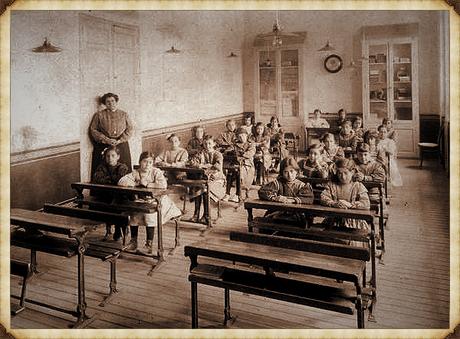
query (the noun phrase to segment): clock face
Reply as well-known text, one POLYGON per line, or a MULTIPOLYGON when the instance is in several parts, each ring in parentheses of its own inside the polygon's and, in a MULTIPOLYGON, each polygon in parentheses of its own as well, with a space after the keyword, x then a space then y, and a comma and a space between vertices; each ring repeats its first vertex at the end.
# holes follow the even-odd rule
POLYGON ((328 72, 333 73, 339 72, 342 68, 343 67, 343 63, 341 57, 335 54, 331 54, 333 55, 329 55, 324 61, 324 66, 328 72))

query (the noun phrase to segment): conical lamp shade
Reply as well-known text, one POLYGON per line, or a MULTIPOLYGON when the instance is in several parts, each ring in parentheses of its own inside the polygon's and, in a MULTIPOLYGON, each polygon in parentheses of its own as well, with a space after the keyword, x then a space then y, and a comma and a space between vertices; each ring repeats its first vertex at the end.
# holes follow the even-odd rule
POLYGON ((181 52, 181 51, 177 49, 173 46, 168 50, 167 49, 166 53, 171 53, 176 54, 181 52))
POLYGON ((53 45, 49 42, 47 38, 46 37, 42 45, 38 47, 32 49, 33 52, 38 53, 53 53, 60 52, 62 49, 53 45))
POLYGON ((317 51, 335 51, 335 48, 330 45, 329 41, 327 41, 326 45, 317 51))

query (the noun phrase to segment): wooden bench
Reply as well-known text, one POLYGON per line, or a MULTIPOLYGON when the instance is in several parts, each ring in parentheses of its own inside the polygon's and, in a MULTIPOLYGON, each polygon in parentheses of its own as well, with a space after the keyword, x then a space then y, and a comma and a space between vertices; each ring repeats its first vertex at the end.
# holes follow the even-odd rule
MULTIPOLYGON (((70 314, 78 318, 73 327, 83 327, 92 319, 86 313, 84 266, 86 248, 88 247, 86 237, 89 233, 104 225, 102 222, 86 219, 65 216, 28 210, 17 208, 10 209, 11 244, 31 249, 32 259, 36 261, 35 251, 43 251, 53 254, 62 255, 68 257, 77 255, 77 267, 78 299, 76 311, 70 310, 43 303, 35 302, 33 303, 43 306, 62 312, 70 314)), ((34 301, 25 300, 29 302, 34 301)))
MULTIPOLYGON (((53 236, 46 234, 42 234, 30 235, 23 231, 17 230, 11 234, 11 245, 24 248, 31 250, 31 267, 33 267, 35 273, 37 265, 36 252, 42 252, 69 258, 75 256, 78 251, 78 246, 77 242, 71 239, 53 236)), ((100 306, 104 306, 112 298, 114 294, 118 292, 117 288, 116 273, 116 261, 121 252, 121 249, 102 246, 92 243, 88 243, 85 252, 85 256, 91 257, 110 262, 110 274, 109 293, 100 304, 100 306)))
POLYGON ((374 215, 374 211, 353 209, 342 209, 323 206, 315 204, 310 205, 306 204, 285 204, 277 202, 265 201, 258 199, 252 199, 245 202, 245 208, 248 214, 248 231, 252 232, 256 229, 261 229, 268 230, 289 236, 317 240, 327 241, 340 243, 352 241, 361 242, 364 246, 369 247, 371 255, 370 259, 372 268, 371 284, 374 288, 376 294, 376 249, 374 215), (273 219, 263 217, 253 218, 253 209, 262 209, 266 211, 286 211, 305 214, 307 219, 315 217, 347 218, 364 221, 370 226, 370 230, 364 229, 352 229, 333 227, 311 229, 299 226, 294 222, 289 223, 284 220, 277 222, 273 219))
POLYGON ((366 262, 370 257, 370 250, 346 245, 322 243, 317 241, 293 239, 275 236, 235 232, 230 232, 230 241, 214 239, 210 239, 185 247, 185 256, 190 257, 191 263, 189 279, 191 283, 192 313, 192 328, 198 328, 198 306, 197 283, 224 288, 224 325, 233 318, 230 311, 230 290, 237 291, 352 315, 356 312, 358 328, 364 328, 364 312, 368 307, 371 314, 375 298, 373 288, 366 288, 366 262), (199 257, 206 257, 206 263, 198 263, 199 257))
MULTIPOLYGON (((104 185, 80 182, 71 183, 71 187, 77 191, 77 196, 75 201, 80 208, 84 206, 101 211, 116 213, 130 213, 134 212, 149 213, 157 213, 157 236, 158 246, 156 255, 147 254, 138 252, 132 254, 151 257, 158 260, 147 274, 151 275, 153 271, 159 268, 164 261, 163 234, 161 212, 161 197, 174 192, 170 189, 147 188, 137 187, 125 187, 113 185, 104 185), (94 192, 105 194, 115 197, 114 202, 105 202, 83 195, 84 189, 94 192), (136 196, 140 198, 149 198, 154 201, 151 203, 126 200, 126 197, 131 197, 136 196)), ((179 246, 179 227, 180 217, 171 219, 175 222, 175 245, 169 253, 173 253, 177 246, 179 246)))
MULTIPOLYGON (((104 306, 111 300, 114 294, 118 292, 117 288, 116 271, 117 259, 125 247, 120 244, 90 239, 85 254, 87 256, 99 259, 110 264, 110 274, 109 293, 99 305, 104 306)), ((45 204, 43 208, 44 212, 48 213, 73 217, 89 219, 104 222, 110 225, 118 225, 122 227, 128 227, 130 218, 128 215, 124 215, 85 209, 59 206, 60 205, 45 204)))
POLYGON ((17 298, 20 300, 19 305, 11 304, 11 314, 16 315, 23 311, 25 308, 26 293, 27 283, 32 274, 31 265, 28 263, 22 261, 11 259, 10 262, 10 274, 24 278, 23 279, 22 284, 21 293, 20 297, 15 297, 17 296, 12 295, 13 298, 17 298))

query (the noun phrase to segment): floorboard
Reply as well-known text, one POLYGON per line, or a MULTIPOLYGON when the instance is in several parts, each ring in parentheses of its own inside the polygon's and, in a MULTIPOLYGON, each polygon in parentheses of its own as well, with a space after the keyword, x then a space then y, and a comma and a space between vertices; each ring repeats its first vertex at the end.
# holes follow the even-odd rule
MULTIPOLYGON (((386 233, 386 251, 383 265, 377 265, 378 302, 375 311, 376 323, 366 322, 366 328, 447 328, 449 324, 449 301, 450 295, 449 264, 449 183, 446 175, 433 161, 421 170, 416 160, 400 159, 399 165, 404 182, 404 187, 391 188, 390 216, 386 233)), ((198 231, 203 228, 184 222, 181 228, 181 244, 172 255, 166 257, 166 263, 151 276, 146 276, 153 261, 149 258, 135 258, 126 254, 118 261, 117 274, 119 294, 105 307, 98 306, 109 289, 109 264, 93 258, 86 258, 86 294, 89 314, 95 317, 87 328, 190 328, 190 285, 187 279, 190 262, 183 255, 183 246, 204 239, 198 231)), ((232 328, 356 328, 356 317, 231 291, 232 312, 238 317, 232 328)), ((38 258, 40 274, 30 281, 28 298, 43 301, 66 308, 74 309, 77 296, 76 281, 77 273, 76 258, 68 259, 39 252, 38 258)), ((43 307, 27 304, 26 310, 11 319, 12 328, 66 328, 72 323, 73 317, 43 307)), ((223 328, 223 289, 199 285, 199 304, 200 328, 223 328)), ((247 231, 247 217, 245 209, 233 203, 223 203, 222 216, 206 238, 228 238, 229 231, 247 231)), ((174 244, 174 224, 164 226, 164 249, 172 248, 174 244)), ((11 252, 13 258, 29 261, 29 251, 12 246, 11 252)), ((20 292, 20 278, 11 277, 11 292, 17 296, 20 292)), ((140 227, 139 244, 143 246, 145 231, 140 227)), ((194 207, 187 202, 188 216, 194 207)), ((257 197, 257 191, 251 190, 250 197, 257 197)), ((255 211, 255 216, 262 215, 262 211, 255 211)), ((102 236, 102 230, 95 235, 102 236)), ((214 207, 213 216, 217 213, 214 207)))

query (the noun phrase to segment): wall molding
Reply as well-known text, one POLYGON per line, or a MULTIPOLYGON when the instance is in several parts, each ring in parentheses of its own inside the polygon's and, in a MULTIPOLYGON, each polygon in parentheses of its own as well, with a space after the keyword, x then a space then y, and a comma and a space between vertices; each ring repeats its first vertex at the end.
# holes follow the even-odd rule
POLYGON ((22 165, 31 162, 43 160, 58 156, 63 156, 78 152, 80 152, 80 142, 77 141, 69 143, 56 145, 37 149, 11 153, 10 158, 10 162, 11 166, 22 165))
POLYGON ((198 121, 191 122, 180 124, 159 128, 146 130, 142 132, 142 139, 148 138, 161 135, 165 135, 171 133, 178 133, 182 132, 189 131, 195 126, 199 124, 205 125, 217 123, 224 122, 230 119, 242 119, 244 115, 244 111, 240 113, 233 114, 215 118, 211 118, 198 121))
MULTIPOLYGON (((63 156, 79 152, 81 150, 79 141, 69 143, 56 145, 37 149, 11 153, 10 158, 10 166, 17 166, 32 162, 49 159, 54 157, 63 156)), ((244 115, 243 111, 242 113, 227 115, 222 117, 206 119, 197 122, 197 121, 160 128, 145 130, 141 132, 143 142, 150 137, 165 135, 171 133, 178 133, 188 131, 190 131, 192 127, 200 123, 204 125, 219 123, 225 123, 226 120, 231 119, 242 119, 244 115)))

